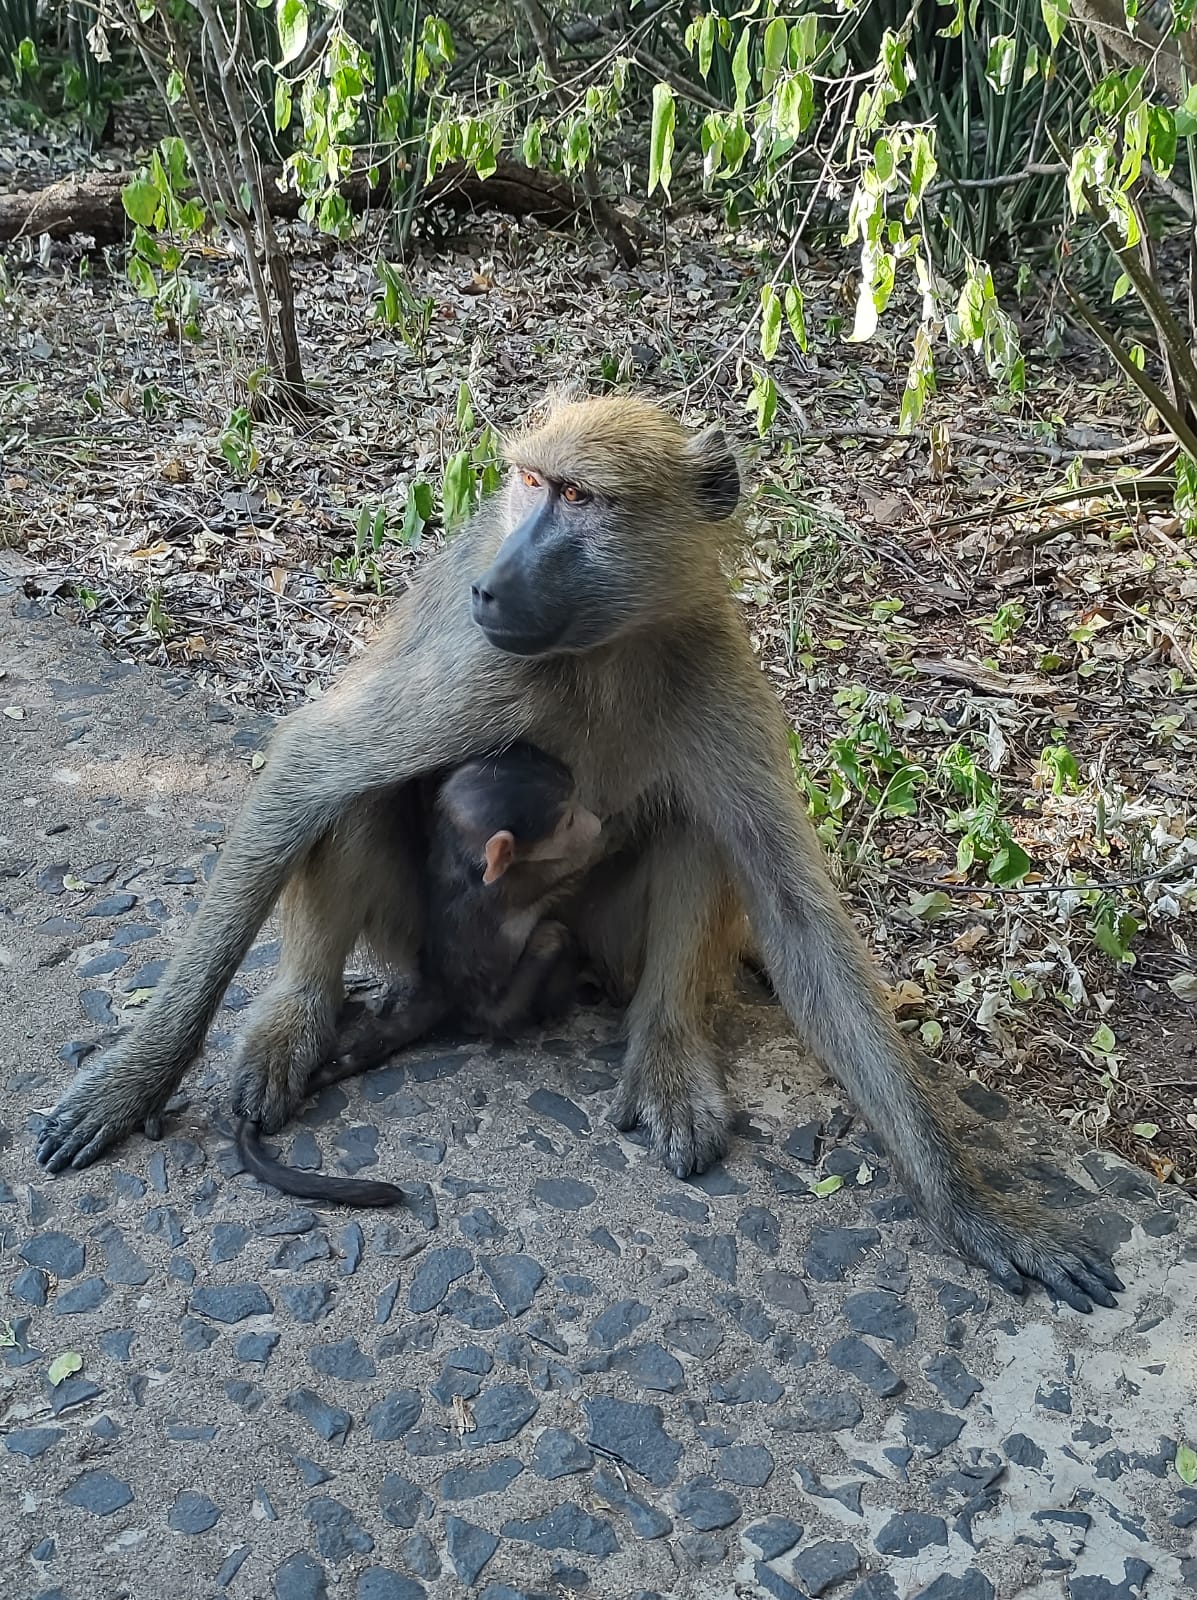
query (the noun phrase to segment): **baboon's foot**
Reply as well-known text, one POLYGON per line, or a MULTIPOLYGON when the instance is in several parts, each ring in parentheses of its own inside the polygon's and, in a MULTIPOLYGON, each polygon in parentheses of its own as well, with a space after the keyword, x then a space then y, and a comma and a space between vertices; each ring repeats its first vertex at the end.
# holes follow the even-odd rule
POLYGON ((252 1013, 234 1081, 233 1105, 237 1114, 256 1124, 263 1133, 276 1133, 290 1120, 308 1092, 309 1083, 327 1057, 333 1040, 335 999, 323 993, 300 988, 277 988, 268 990, 252 1013))
POLYGON ((1116 1307, 1115 1293, 1125 1290, 1106 1253, 1089 1243, 1081 1233, 1065 1225, 1057 1226, 1037 1208, 1013 1204, 986 1191, 972 1192, 956 1203, 939 1228, 965 1258, 985 1268, 996 1282, 1013 1295, 1024 1296, 1032 1282, 1039 1282, 1058 1298, 1080 1312, 1089 1313, 1094 1303, 1106 1308, 1116 1307))
POLYGON ((720 1071, 706 1056, 690 1053, 654 1071, 648 1063, 628 1063, 609 1112, 609 1120, 624 1132, 640 1123, 648 1129, 656 1152, 669 1170, 682 1179, 704 1171, 727 1152, 732 1108, 720 1071))
POLYGON ((160 1130, 160 1113, 174 1086, 174 1075, 168 1075, 163 1083, 163 1064, 152 1061, 141 1062, 123 1052, 120 1045, 89 1062, 77 1075, 60 1100, 40 1135, 35 1159, 50 1172, 57 1173, 69 1167, 81 1169, 91 1164, 103 1151, 139 1127, 160 1130))

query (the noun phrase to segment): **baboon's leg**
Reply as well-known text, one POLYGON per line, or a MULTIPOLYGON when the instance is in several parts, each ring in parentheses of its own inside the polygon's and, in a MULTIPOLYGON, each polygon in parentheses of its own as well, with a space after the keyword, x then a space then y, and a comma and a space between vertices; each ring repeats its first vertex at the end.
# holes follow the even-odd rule
POLYGON ((630 1004, 643 971, 649 885, 651 874, 649 848, 625 849, 599 863, 583 887, 558 914, 573 934, 582 966, 590 971, 610 1002, 623 1008, 630 1004))
MULTIPOLYGON (((290 875, 356 802, 371 794, 396 791, 400 785, 468 755, 482 736, 503 736, 503 714, 477 694, 469 701, 455 679, 436 685, 442 715, 434 725, 421 709, 431 692, 420 691, 418 666, 428 675, 430 658, 414 649, 398 686, 394 672, 363 673, 289 719, 278 731, 265 768, 251 791, 223 850, 202 905, 185 932, 167 970, 137 1024, 109 1050, 87 1062, 64 1093, 40 1136, 37 1158, 49 1171, 85 1167, 110 1145, 161 1111, 201 1047, 221 998, 290 875)), ((279 1029, 304 1034, 308 1026, 293 1006, 294 1029, 279 1029)))
POLYGON ((913 1201, 938 1232, 967 1258, 984 1265, 1011 1292, 1023 1292, 1026 1278, 1038 1279, 1079 1311, 1115 1304, 1111 1292, 1122 1287, 1107 1260, 1073 1229, 1060 1226, 1022 1198, 995 1194, 943 1114, 938 1096, 895 1023, 870 956, 829 876, 819 844, 787 770, 784 741, 764 742, 777 720, 772 700, 755 726, 742 707, 728 706, 717 724, 740 734, 721 751, 696 734, 695 744, 705 755, 703 778, 691 801, 727 849, 779 998, 801 1036, 839 1080, 884 1143, 913 1201))
POLYGON ((234 1092, 234 1109, 269 1134, 284 1125, 307 1093, 310 1081, 332 1051, 346 960, 363 932, 379 956, 410 974, 421 939, 421 916, 418 867, 405 836, 399 797, 384 796, 355 804, 313 851, 288 885, 281 899, 282 947, 277 975, 249 1015, 234 1092))
POLYGON ((623 1078, 612 1105, 611 1119, 622 1129, 645 1123, 665 1164, 681 1178, 708 1166, 726 1151, 731 1110, 721 1067, 705 1019, 711 995, 725 985, 736 952, 739 907, 721 857, 699 832, 673 823, 646 847, 644 865, 647 872, 643 970, 628 1012, 628 1049, 623 1078))

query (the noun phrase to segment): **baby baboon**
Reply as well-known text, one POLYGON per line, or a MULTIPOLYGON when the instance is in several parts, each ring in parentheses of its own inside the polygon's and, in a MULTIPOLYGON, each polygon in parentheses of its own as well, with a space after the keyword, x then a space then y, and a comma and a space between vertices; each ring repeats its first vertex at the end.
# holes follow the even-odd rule
POLYGON ((332 1044, 347 954, 361 934, 402 968, 420 946, 417 860, 381 797, 508 740, 526 736, 570 765, 619 867, 596 866, 586 886, 587 917, 571 919, 585 959, 635 988, 627 1014, 628 1051, 611 1116, 624 1128, 643 1121, 666 1164, 682 1176, 711 1164, 727 1148, 730 1102, 703 1008, 731 967, 746 911, 778 996, 794 1024, 882 1138, 912 1200, 944 1239, 1018 1293, 1034 1278, 1079 1310, 1112 1303, 1119 1281, 1106 1259, 1064 1221, 992 1188, 958 1139, 886 1004, 872 962, 831 882, 793 778, 784 715, 757 662, 722 563, 736 540, 740 480, 733 454, 717 429, 693 437, 657 408, 633 397, 554 403, 545 420, 507 442, 511 482, 424 568, 380 636, 328 694, 287 718, 224 850, 205 899, 138 1024, 105 1055, 84 1065, 44 1128, 38 1158, 52 1170, 84 1165, 163 1106, 201 1046, 222 994, 282 890, 283 949, 277 978, 250 1020, 236 1093, 237 1109, 269 1130, 285 1123, 332 1044))
MULTIPOLYGON (((576 888, 597 853, 602 823, 578 801, 573 775, 559 760, 526 743, 518 742, 501 752, 466 762, 430 791, 424 901, 425 927, 421 984, 363 1027, 360 1039, 340 1048, 335 1059, 318 1069, 309 1088, 318 1088, 370 1068, 447 1020, 496 1035, 563 1013, 575 995, 577 972, 575 944, 566 926, 548 915, 576 888)), ((255 1124, 242 1117, 237 1126, 237 1147, 247 1171, 284 1192, 310 1199, 369 1206, 401 1203, 403 1191, 389 1183, 324 1177, 285 1167, 263 1151, 255 1124)))

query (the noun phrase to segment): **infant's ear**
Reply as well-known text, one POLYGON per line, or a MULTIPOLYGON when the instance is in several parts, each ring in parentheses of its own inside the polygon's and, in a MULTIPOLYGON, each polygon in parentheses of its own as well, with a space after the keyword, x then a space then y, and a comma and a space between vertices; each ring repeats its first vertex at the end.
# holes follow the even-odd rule
POLYGON ((696 436, 687 447, 687 455, 693 463, 696 498, 703 516, 712 521, 726 520, 737 510, 741 494, 741 481, 736 459, 722 429, 713 427, 696 436))
POLYGON ((482 882, 487 886, 500 879, 514 861, 515 845, 514 835, 510 831, 504 830, 493 835, 487 842, 485 848, 485 869, 482 882))

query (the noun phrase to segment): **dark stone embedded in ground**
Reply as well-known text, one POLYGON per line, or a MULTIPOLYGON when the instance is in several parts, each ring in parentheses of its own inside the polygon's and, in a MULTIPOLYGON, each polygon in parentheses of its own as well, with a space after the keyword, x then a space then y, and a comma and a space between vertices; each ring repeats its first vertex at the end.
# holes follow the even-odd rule
POLYGON ((602 1558, 614 1553, 620 1545, 609 1522, 592 1514, 575 1504, 565 1504, 541 1517, 527 1520, 508 1520, 501 1525, 502 1537, 532 1544, 544 1550, 563 1550, 602 1558))
POLYGON ((899 1600, 898 1592, 892 1577, 884 1573, 873 1573, 852 1590, 847 1600, 899 1600))
POLYGON ((417 1423, 421 1415, 423 1403, 418 1391, 407 1388, 402 1388, 392 1392, 372 1405, 365 1414, 365 1423, 374 1442, 385 1442, 399 1439, 417 1423))
POLYGON ((526 1386, 514 1382, 495 1386, 483 1392, 473 1405, 474 1429, 464 1436, 462 1443, 466 1449, 478 1449, 490 1444, 506 1442, 516 1436, 537 1411, 539 1405, 526 1386))
POLYGON ((439 1306, 453 1283, 474 1269, 473 1253, 459 1246, 445 1246, 430 1250, 421 1259, 412 1280, 408 1296, 408 1309, 417 1315, 433 1310, 439 1306))
POLYGON ((273 1311, 273 1304, 262 1288, 253 1284, 232 1284, 219 1286, 203 1286, 194 1290, 189 1303, 192 1312, 226 1324, 235 1324, 252 1316, 267 1315, 273 1311))
POLYGON ((764 1445, 738 1444, 722 1448, 716 1458, 716 1470, 724 1481, 743 1487, 763 1487, 772 1475, 774 1468, 773 1456, 764 1445))
POLYGON ((899 1348, 907 1347, 913 1340, 916 1328, 915 1312, 894 1295, 884 1290, 864 1290, 849 1296, 842 1307, 842 1314, 856 1332, 886 1339, 899 1348))
POLYGON ((444 1524, 449 1558, 460 1581, 469 1587, 476 1584, 479 1576, 499 1545, 498 1536, 455 1516, 446 1516, 444 1524))
POLYGON ((656 1210, 693 1224, 706 1225, 710 1219, 710 1207, 705 1202, 685 1193, 669 1193, 657 1199, 656 1210))
POLYGON ((327 1600, 327 1589, 324 1568, 316 1559, 306 1552, 297 1552, 282 1563, 274 1574, 273 1583, 276 1600, 327 1600))
POLYGON ((856 1269, 865 1251, 880 1244, 880 1233, 874 1228, 823 1228, 814 1230, 804 1260, 804 1269, 808 1277, 819 1282, 839 1282, 856 1269))
POLYGON ((723 1342, 725 1336, 722 1327, 707 1312, 686 1307, 681 1307, 666 1321, 663 1332, 664 1342, 672 1348, 700 1359, 708 1359, 715 1354, 723 1342))
POLYGON ((964 1425, 964 1419, 933 1408, 906 1408, 902 1426, 905 1439, 912 1447, 921 1448, 927 1456, 935 1456, 957 1439, 964 1425))
MULTIPOLYGON (((918 1600, 994 1600, 994 1588, 989 1579, 975 1568, 971 1568, 965 1573, 958 1576, 942 1574, 918 1595, 918 1600)), ((1069 1581, 1070 1600, 1075 1600, 1077 1579, 1073 1577, 1069 1581)), ((1119 1596, 1119 1600, 1138 1600, 1138 1590, 1133 1595, 1119 1596)))
POLYGON ((758 1205, 745 1207, 737 1222, 737 1230, 746 1239, 755 1245, 765 1254, 771 1258, 779 1252, 781 1236, 780 1221, 775 1212, 758 1205))
POLYGON ((674 1524, 671 1519, 660 1507, 653 1505, 630 1489, 609 1469, 600 1466, 594 1474, 593 1489, 603 1503, 626 1516, 633 1531, 639 1538, 650 1540, 672 1533, 674 1524))
POLYGON ((817 1600, 828 1589, 852 1576, 859 1569, 860 1557, 856 1547, 845 1541, 820 1541, 798 1552, 792 1561, 793 1571, 805 1590, 817 1600))
POLYGON ((613 1457, 642 1475, 657 1487, 664 1487, 672 1483, 682 1451, 680 1445, 666 1433, 660 1406, 628 1402, 605 1396, 591 1396, 582 1401, 588 1426, 587 1443, 600 1452, 613 1457))
POLYGON ((537 1179, 533 1186, 533 1194, 536 1199, 553 1208, 566 1211, 575 1211, 583 1209, 593 1203, 597 1196, 594 1188, 581 1180, 563 1177, 537 1179))
POLYGON ((98 1277, 90 1277, 81 1281, 67 1290, 61 1292, 56 1296, 53 1309, 56 1316, 76 1315, 93 1311, 107 1298, 110 1291, 104 1280, 98 1277))
POLYGON ((179 1492, 175 1499, 168 1517, 168 1527, 173 1531, 191 1535, 198 1535, 214 1527, 221 1515, 221 1509, 206 1495, 194 1489, 179 1492))
POLYGON ((209 1249, 209 1260, 216 1265, 235 1258, 244 1247, 250 1236, 250 1230, 246 1225, 238 1223, 215 1223, 212 1228, 209 1249))
POLYGON ((715 1304, 727 1313, 741 1330, 756 1343, 763 1343, 774 1333, 777 1321, 766 1311, 762 1302, 754 1297, 732 1292, 722 1292, 714 1295, 715 1304))
POLYGON ((521 1315, 531 1307, 535 1295, 545 1276, 544 1269, 538 1261, 525 1254, 516 1253, 480 1258, 479 1264, 504 1310, 511 1316, 521 1315))
POLYGON ((451 1469, 441 1479, 439 1490, 442 1500, 457 1501, 476 1498, 482 1495, 501 1492, 510 1486, 523 1470, 523 1463, 512 1457, 502 1457, 478 1466, 459 1466, 451 1469))
POLYGON ((431 1507, 431 1501, 420 1486, 401 1474, 390 1471, 384 1478, 379 1490, 379 1500, 381 1513, 384 1519, 393 1526, 410 1530, 431 1507))
POLYGON ((439 1578, 442 1572, 442 1565, 440 1557, 430 1538, 425 1533, 414 1533, 402 1542, 400 1548, 403 1559, 408 1568, 419 1576, 431 1580, 439 1578))
POLYGON ((284 1403, 287 1410, 300 1417, 326 1442, 343 1442, 352 1421, 349 1413, 324 1401, 313 1390, 302 1388, 286 1396, 284 1403))
POLYGON ((309 1349, 307 1354, 308 1362, 318 1374, 353 1382, 369 1381, 377 1375, 376 1361, 360 1349, 356 1339, 348 1338, 326 1345, 317 1345, 309 1349))
POLYGON ((684 1241, 694 1252, 704 1267, 713 1275, 731 1284, 736 1283, 738 1255, 735 1237, 731 1235, 699 1235, 687 1234, 684 1241))
POLYGON ((624 1372, 640 1387, 658 1392, 673 1393, 685 1387, 684 1371, 677 1359, 657 1343, 647 1343, 620 1351, 615 1357, 613 1365, 624 1372))
POLYGON ((803 1537, 804 1527, 781 1515, 771 1515, 743 1530, 742 1538, 758 1551, 764 1561, 773 1561, 795 1546, 803 1537))
POLYGON ((880 1554, 895 1557, 912 1557, 930 1546, 947 1546, 947 1528, 943 1518, 923 1513, 905 1512, 893 1515, 880 1530, 875 1539, 875 1548, 880 1554))
POLYGON ((650 1313, 648 1308, 635 1299, 625 1299, 614 1303, 597 1316, 591 1325, 588 1342, 600 1350, 611 1350, 628 1339, 636 1329, 648 1319, 650 1313))
POLYGON ((735 1372, 724 1382, 711 1384, 710 1396, 713 1401, 731 1405, 758 1403, 771 1404, 781 1399, 785 1392, 783 1387, 764 1367, 753 1367, 735 1372))
POLYGON ((109 1283, 140 1287, 149 1282, 152 1275, 152 1269, 127 1243, 119 1228, 110 1221, 95 1229, 93 1235, 104 1249, 106 1261, 105 1277, 109 1283))
POLYGON ((68 1504, 97 1516, 109 1516, 132 1502, 134 1497, 132 1490, 128 1483, 103 1470, 94 1470, 85 1473, 63 1492, 62 1499, 68 1504))
POLYGON ((423 1585, 388 1568, 376 1567, 366 1569, 358 1578, 354 1600, 425 1600, 426 1591, 423 1585))
POLYGON ((796 1409, 777 1415, 774 1425, 782 1432, 832 1432, 856 1426, 862 1419, 863 1411, 858 1401, 846 1389, 800 1397, 796 1409))
POLYGON ((348 1507, 330 1496, 318 1496, 309 1501, 305 1509, 305 1514, 314 1531, 318 1551, 326 1560, 337 1561, 345 1560, 355 1554, 369 1554, 374 1548, 373 1538, 357 1522, 348 1507))
POLYGON ((23 1456, 29 1459, 36 1459, 65 1436, 63 1429, 51 1427, 27 1427, 7 1430, 4 1436, 5 1447, 9 1453, 23 1456))
POLYGON ((591 1451, 571 1434, 561 1428, 549 1428, 544 1431, 536 1441, 531 1463, 534 1472, 543 1479, 552 1480, 588 1469, 594 1460, 591 1451))
POLYGON ((1018 1465, 1042 1470, 1047 1460, 1046 1453, 1031 1439, 1023 1433, 1015 1433, 1004 1439, 1002 1447, 1008 1459, 1018 1465))
POLYGON ((531 1110, 557 1123, 579 1137, 588 1137, 591 1132, 590 1120, 585 1111, 571 1100, 547 1088, 539 1088, 527 1098, 526 1103, 531 1110))
POLYGON ((301 1324, 310 1325, 315 1323, 330 1306, 331 1287, 324 1283, 301 1283, 283 1286, 281 1296, 292 1317, 301 1324))
POLYGON ((982 1392, 983 1386, 962 1364, 957 1357, 949 1353, 941 1353, 924 1367, 925 1376, 935 1389, 952 1405, 960 1409, 964 1408, 973 1395, 982 1392))
POLYGON ((77 1275, 83 1268, 85 1261, 85 1248, 79 1242, 62 1232, 52 1231, 37 1236, 27 1241, 17 1253, 31 1266, 46 1270, 59 1279, 68 1279, 77 1275))
POLYGON ((794 1273, 777 1270, 763 1272, 760 1281, 761 1294, 768 1303, 786 1311, 797 1314, 808 1314, 812 1308, 810 1297, 803 1280, 794 1273))
POLYGON ((729 1526, 740 1517, 742 1510, 739 1500, 729 1492, 716 1487, 713 1478, 702 1476, 681 1487, 674 1498, 679 1514, 700 1531, 711 1531, 729 1526))

